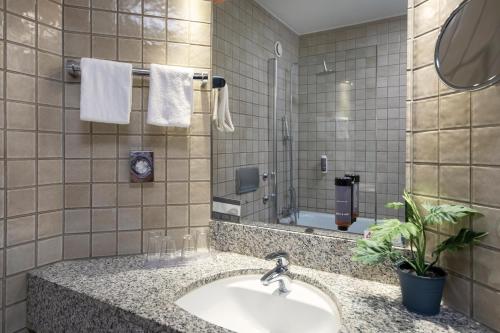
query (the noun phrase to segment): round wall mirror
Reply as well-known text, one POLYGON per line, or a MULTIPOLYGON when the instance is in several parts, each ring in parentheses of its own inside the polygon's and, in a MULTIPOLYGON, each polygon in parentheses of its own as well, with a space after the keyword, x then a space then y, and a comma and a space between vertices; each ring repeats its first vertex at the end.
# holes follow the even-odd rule
POLYGON ((500 0, 464 0, 452 13, 445 23, 438 38, 435 51, 435 65, 440 78, 450 87, 461 90, 475 90, 484 88, 500 81, 500 0))

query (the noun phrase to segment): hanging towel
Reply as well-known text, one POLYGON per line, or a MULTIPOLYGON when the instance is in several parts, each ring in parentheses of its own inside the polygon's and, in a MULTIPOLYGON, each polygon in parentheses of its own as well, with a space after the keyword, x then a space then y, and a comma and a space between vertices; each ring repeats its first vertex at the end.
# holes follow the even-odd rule
POLYGON ((234 128, 231 117, 229 107, 229 96, 228 85, 226 84, 223 88, 219 89, 215 89, 214 96, 214 102, 213 119, 216 129, 221 132, 234 132, 234 128))
POLYGON ((132 91, 132 65, 130 64, 96 59, 82 58, 80 66, 81 68, 81 90, 80 113, 80 119, 86 121, 119 124, 129 124, 130 118, 132 91))
POLYGON ((162 65, 152 64, 150 70, 150 82, 148 108, 147 123, 151 125, 188 128, 191 123, 191 117, 193 110, 193 71, 192 69, 162 65))

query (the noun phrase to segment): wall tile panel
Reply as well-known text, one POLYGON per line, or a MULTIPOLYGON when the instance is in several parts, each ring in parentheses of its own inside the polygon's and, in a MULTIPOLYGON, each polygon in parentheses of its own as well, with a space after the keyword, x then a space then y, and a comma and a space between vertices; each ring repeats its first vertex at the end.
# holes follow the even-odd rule
POLYGON ((476 92, 457 92, 436 79, 437 75, 432 64, 426 67, 421 67, 433 59, 434 47, 433 43, 439 27, 443 23, 454 8, 460 4, 461 0, 428 0, 409 3, 409 12, 414 11, 414 31, 409 35, 408 44, 415 46, 412 51, 414 62, 413 66, 409 66, 410 83, 414 88, 414 96, 409 96, 414 122, 406 130, 412 141, 408 149, 414 150, 418 149, 420 132, 438 129, 438 162, 431 165, 423 165, 414 157, 410 160, 411 170, 411 183, 407 186, 415 193, 425 195, 425 200, 446 203, 470 205, 484 214, 470 221, 464 221, 458 225, 451 227, 441 226, 432 233, 441 239, 458 231, 459 227, 470 226, 477 231, 486 231, 490 234, 471 250, 467 250, 443 256, 440 265, 449 269, 450 273, 445 292, 445 303, 500 332, 499 315, 497 309, 490 304, 497 304, 500 293, 500 287, 495 263, 500 255, 500 222, 498 218, 500 203, 498 197, 500 174, 498 153, 500 116, 498 109, 500 105, 500 85, 496 85, 476 92), (430 181, 438 183, 440 187, 436 188, 430 181))

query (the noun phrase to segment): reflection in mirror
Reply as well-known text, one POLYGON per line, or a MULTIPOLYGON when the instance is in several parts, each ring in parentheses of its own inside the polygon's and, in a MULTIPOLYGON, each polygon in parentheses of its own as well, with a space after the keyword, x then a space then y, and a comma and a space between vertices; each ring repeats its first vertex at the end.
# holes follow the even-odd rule
POLYGON ((213 149, 213 195, 227 200, 238 200, 241 204, 241 222, 263 222, 287 228, 292 225, 316 229, 342 230, 352 233, 362 233, 378 220, 393 217, 404 218, 404 210, 397 211, 384 207, 387 202, 400 200, 405 185, 406 57, 406 2, 402 0, 393 1, 397 6, 387 19, 373 16, 369 23, 355 24, 369 20, 354 19, 351 26, 320 31, 313 28, 310 32, 298 34, 254 1, 227 1, 214 7, 213 66, 214 72, 227 78, 229 90, 229 108, 235 128, 233 133, 221 132, 212 127, 213 149), (260 175, 259 185, 254 191, 238 194, 237 184, 242 184, 242 171, 256 166, 260 175), (275 46, 277 41, 281 43, 280 57, 276 57, 275 46))
POLYGON ((452 88, 459 89, 475 90, 494 84, 500 80, 500 0, 466 0, 453 12, 445 23, 436 44, 435 61, 436 68, 442 80, 452 88))

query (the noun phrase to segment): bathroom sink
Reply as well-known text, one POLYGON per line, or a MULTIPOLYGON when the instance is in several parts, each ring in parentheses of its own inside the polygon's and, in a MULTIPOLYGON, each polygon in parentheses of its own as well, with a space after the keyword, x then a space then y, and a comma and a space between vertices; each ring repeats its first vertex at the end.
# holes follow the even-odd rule
POLYGON ((315 287, 294 279, 291 284, 291 291, 285 295, 280 295, 277 289, 277 285, 263 286, 258 275, 244 275, 223 279, 207 284, 192 291, 179 299, 175 303, 185 310, 209 322, 236 332, 245 333, 267 332, 272 333, 304 333, 308 332, 321 333, 334 333, 340 330, 340 314, 335 302, 323 292, 315 287))

